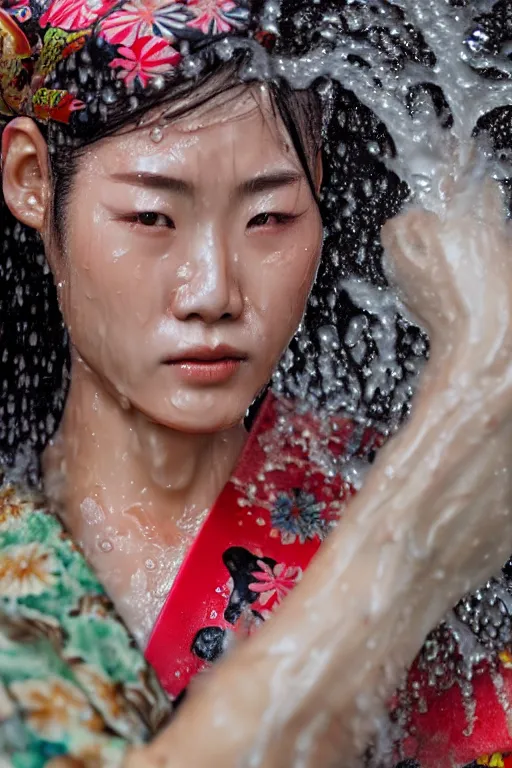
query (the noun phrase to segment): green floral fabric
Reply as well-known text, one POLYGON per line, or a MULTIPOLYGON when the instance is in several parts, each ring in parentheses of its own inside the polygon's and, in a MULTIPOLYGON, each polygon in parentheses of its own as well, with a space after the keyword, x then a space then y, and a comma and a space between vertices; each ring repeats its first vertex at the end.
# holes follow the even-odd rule
POLYGON ((101 585, 59 521, 34 494, 23 492, 0 479, 0 760, 17 768, 39 768, 56 756, 68 755, 81 759, 86 766, 119 767, 128 744, 144 742, 158 729, 170 714, 171 704, 123 624, 118 618, 101 585))

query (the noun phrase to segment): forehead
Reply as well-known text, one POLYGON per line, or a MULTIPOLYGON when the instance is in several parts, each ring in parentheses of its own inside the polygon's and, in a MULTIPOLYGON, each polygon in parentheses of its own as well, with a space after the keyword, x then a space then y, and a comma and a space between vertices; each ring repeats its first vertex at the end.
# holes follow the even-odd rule
POLYGON ((252 175, 270 166, 291 168, 302 171, 301 165, 283 122, 276 111, 266 88, 262 86, 244 87, 237 87, 208 100, 199 107, 188 108, 186 103, 178 104, 165 111, 151 111, 139 126, 99 142, 92 156, 104 172, 143 171, 173 172, 180 171, 182 176, 204 174, 204 179, 221 178, 225 175, 252 175))

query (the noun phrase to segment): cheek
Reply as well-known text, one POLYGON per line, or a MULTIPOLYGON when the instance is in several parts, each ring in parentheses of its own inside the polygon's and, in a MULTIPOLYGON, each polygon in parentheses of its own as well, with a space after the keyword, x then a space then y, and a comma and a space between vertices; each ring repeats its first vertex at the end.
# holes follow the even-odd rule
POLYGON ((64 280, 63 305, 65 316, 88 316, 91 326, 97 326, 100 322, 116 323, 120 320, 129 323, 137 317, 144 322, 143 311, 151 306, 151 301, 145 300, 151 293, 151 275, 145 267, 143 256, 133 248, 133 244, 124 236, 119 227, 110 222, 97 222, 92 216, 89 227, 75 226, 67 241, 66 276, 64 280))
POLYGON ((91 226, 88 238, 83 228, 75 227, 67 241, 67 253, 63 260, 65 265, 62 276, 61 303, 65 321, 70 331, 73 342, 79 353, 95 368, 101 368, 108 376, 111 367, 129 369, 131 359, 130 350, 141 346, 141 338, 151 324, 158 304, 158 275, 152 274, 158 271, 156 262, 147 263, 140 251, 120 235, 118 227, 107 224, 101 227, 91 226))
POLYGON ((305 244, 304 239, 296 238, 294 245, 269 255, 262 264, 258 279, 255 283, 258 291, 257 303, 260 320, 266 336, 275 340, 273 346, 284 347, 295 332, 302 318, 310 291, 314 281, 319 261, 321 249, 321 231, 318 237, 309 238, 310 242, 305 244), (302 242, 302 247, 295 244, 302 242))

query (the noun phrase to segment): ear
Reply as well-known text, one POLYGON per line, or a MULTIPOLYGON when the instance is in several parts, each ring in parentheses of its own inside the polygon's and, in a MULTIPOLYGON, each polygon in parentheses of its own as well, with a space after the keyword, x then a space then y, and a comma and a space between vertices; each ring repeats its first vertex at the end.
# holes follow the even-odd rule
POLYGON ((18 220, 42 233, 45 224, 50 195, 50 182, 48 170, 48 155, 46 143, 34 121, 26 117, 13 119, 5 128, 2 137, 2 177, 4 198, 9 209, 18 220))
POLYGON ((319 196, 321 190, 323 179, 323 154, 321 149, 317 154, 315 165, 315 172, 314 179, 316 191, 319 196))

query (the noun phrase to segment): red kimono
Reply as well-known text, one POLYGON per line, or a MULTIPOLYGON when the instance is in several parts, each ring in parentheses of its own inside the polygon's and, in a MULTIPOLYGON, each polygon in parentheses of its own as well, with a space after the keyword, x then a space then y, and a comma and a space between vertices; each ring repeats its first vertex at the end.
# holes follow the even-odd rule
MULTIPOLYGON (((270 395, 261 409, 235 473, 218 498, 185 559, 153 631, 146 654, 168 693, 175 699, 183 693, 192 677, 220 656, 234 631, 249 633, 269 616, 300 578, 327 533, 335 525, 354 490, 349 480, 354 469, 361 471, 383 441, 380 435, 342 418, 332 418, 327 431, 310 416, 302 415, 270 395)), ((391 707, 390 728, 398 732, 395 762, 404 767, 477 766, 512 768, 512 738, 508 726, 508 709, 512 696, 512 641, 512 619, 508 622, 508 606, 512 618, 512 591, 505 573, 502 580, 462 602, 441 627, 431 634, 391 707), (498 635, 503 637, 499 652, 486 640, 498 635), (475 627, 479 620, 485 629, 480 634, 475 627), (474 600, 466 612, 463 605, 474 600)))

